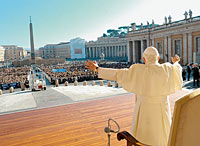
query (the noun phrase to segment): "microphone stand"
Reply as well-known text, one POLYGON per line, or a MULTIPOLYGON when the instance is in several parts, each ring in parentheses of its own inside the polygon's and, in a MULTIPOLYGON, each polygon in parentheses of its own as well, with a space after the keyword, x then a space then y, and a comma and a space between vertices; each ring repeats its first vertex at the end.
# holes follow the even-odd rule
POLYGON ((120 127, 118 123, 114 120, 110 118, 108 120, 108 127, 105 127, 104 131, 106 131, 104 132, 109 134, 107 134, 108 136, 108 146, 110 146, 110 144, 111 132, 114 133, 118 133, 120 131, 120 127), (115 131, 111 129, 110 121, 112 121, 117 125, 118 129, 119 130, 115 131))

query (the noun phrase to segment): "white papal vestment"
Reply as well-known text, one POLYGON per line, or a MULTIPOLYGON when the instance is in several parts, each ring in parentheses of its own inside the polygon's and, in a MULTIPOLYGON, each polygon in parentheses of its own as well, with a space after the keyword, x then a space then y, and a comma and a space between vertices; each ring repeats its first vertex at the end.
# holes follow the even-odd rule
POLYGON ((98 77, 104 79, 118 81, 121 86, 126 90, 130 92, 135 93, 137 97, 137 101, 135 107, 132 124, 131 132, 140 142, 155 146, 167 146, 167 144, 170 128, 171 122, 171 118, 169 98, 169 94, 173 93, 177 90, 180 90, 182 87, 182 78, 181 74, 182 72, 182 68, 177 61, 175 64, 166 63, 162 64, 157 63, 151 64, 136 64, 132 65, 129 69, 117 69, 99 68, 98 73, 98 77))

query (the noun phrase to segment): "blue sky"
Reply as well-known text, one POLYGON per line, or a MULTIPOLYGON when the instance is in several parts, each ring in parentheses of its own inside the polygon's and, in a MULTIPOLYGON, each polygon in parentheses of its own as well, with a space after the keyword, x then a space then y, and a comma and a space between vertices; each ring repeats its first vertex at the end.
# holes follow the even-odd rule
POLYGON ((162 24, 164 21, 164 16, 172 15, 172 21, 180 20, 184 18, 183 13, 191 9, 193 12, 193 16, 200 15, 200 8, 199 10, 200 3, 196 0, 185 1, 177 0, 170 0, 166 1, 156 0, 0 0, 0 45, 17 45, 28 49, 30 45, 29 36, 29 16, 32 16, 35 48, 43 47, 46 44, 64 42, 69 41, 76 37, 80 37, 88 41, 91 40, 95 40, 109 29, 116 29, 120 26, 126 26, 133 22, 146 24, 147 21, 151 22, 153 18, 156 24, 162 24))

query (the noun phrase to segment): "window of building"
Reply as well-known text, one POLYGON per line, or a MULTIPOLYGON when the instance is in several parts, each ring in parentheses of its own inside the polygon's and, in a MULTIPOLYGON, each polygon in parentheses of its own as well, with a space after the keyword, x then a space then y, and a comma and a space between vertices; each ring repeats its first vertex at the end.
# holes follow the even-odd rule
POLYGON ((197 37, 196 40, 196 52, 200 52, 200 37, 197 37))
POLYGON ((178 54, 176 55, 181 56, 181 40, 175 40, 174 43, 174 55, 178 54))
POLYGON ((161 41, 157 42, 156 47, 159 53, 161 59, 163 59, 163 43, 164 42, 161 41))

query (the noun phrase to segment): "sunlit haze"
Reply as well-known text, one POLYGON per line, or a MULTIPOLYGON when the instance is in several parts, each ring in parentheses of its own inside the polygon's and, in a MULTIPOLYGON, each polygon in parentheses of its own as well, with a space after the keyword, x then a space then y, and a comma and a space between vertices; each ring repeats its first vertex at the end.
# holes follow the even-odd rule
POLYGON ((185 1, 177 0, 169 0, 165 1, 155 0, 0 0, 1 11, 0 14, 0 45, 17 45, 26 48, 30 48, 29 33, 29 17, 32 16, 35 48, 38 48, 48 44, 63 42, 67 42, 76 37, 80 37, 88 41, 95 40, 109 29, 116 29, 120 26, 127 26, 134 22, 137 24, 146 24, 148 20, 151 24, 153 18, 156 24, 162 24, 164 21, 164 17, 171 15, 173 21, 184 19, 184 12, 191 9, 194 17, 200 15, 200 2, 196 0, 185 1))

